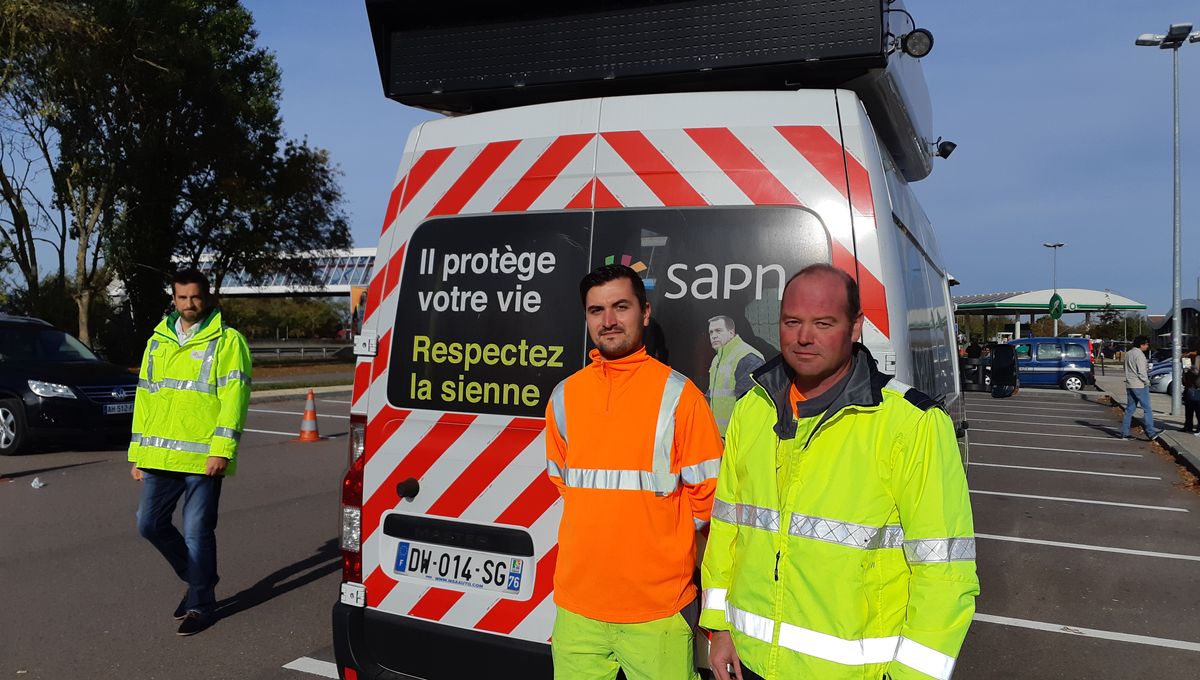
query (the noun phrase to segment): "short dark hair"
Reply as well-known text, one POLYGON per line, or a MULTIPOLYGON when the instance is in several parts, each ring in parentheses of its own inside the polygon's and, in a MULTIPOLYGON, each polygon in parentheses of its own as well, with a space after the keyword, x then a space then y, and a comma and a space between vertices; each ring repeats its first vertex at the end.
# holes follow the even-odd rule
POLYGON ((719 315, 711 318, 707 321, 710 325, 715 322, 721 321, 727 330, 731 332, 736 330, 735 322, 732 318, 726 315, 719 315))
POLYGON ((210 294, 210 285, 207 276, 202 272, 195 268, 185 268, 179 270, 173 275, 172 282, 172 291, 174 294, 174 286, 196 284, 200 286, 202 294, 206 296, 210 294))
POLYGON ((1144 344, 1149 344, 1149 340, 1147 336, 1141 335, 1134 338, 1133 346, 1138 347, 1144 344))
POLYGON ((588 291, 593 288, 620 279, 626 279, 630 282, 641 309, 645 309, 648 303, 644 284, 640 276, 630 267, 619 264, 609 264, 598 267, 583 277, 579 285, 581 303, 586 306, 586 299, 588 291))
POLYGON ((848 318, 852 321, 862 313, 859 286, 853 277, 843 270, 826 263, 816 263, 805 267, 791 276, 784 287, 785 291, 794 281, 802 277, 814 274, 828 274, 839 278, 844 284, 846 293, 848 318))

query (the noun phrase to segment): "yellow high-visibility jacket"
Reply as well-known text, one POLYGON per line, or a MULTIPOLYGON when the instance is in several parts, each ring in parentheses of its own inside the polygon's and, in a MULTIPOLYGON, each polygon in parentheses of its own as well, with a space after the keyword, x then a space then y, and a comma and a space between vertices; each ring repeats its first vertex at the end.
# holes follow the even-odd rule
POLYGON ((948 679, 971 621, 978 589, 973 525, 966 481, 951 420, 931 398, 877 371, 868 350, 856 344, 854 363, 844 388, 828 405, 799 403, 796 415, 788 397, 793 374, 779 356, 754 372, 756 387, 737 402, 727 434, 702 572, 704 599, 700 625, 711 630, 730 630, 743 663, 769 680, 799 678, 844 679, 948 679))
POLYGON ((223 325, 220 311, 214 308, 201 323, 201 327, 181 346, 174 327, 179 314, 175 311, 159 323, 147 344, 140 370, 128 459, 143 468, 201 474, 205 472, 207 456, 216 456, 229 459, 224 475, 231 476, 236 472, 236 455, 248 408, 251 382, 251 358, 245 338, 237 331, 223 325))

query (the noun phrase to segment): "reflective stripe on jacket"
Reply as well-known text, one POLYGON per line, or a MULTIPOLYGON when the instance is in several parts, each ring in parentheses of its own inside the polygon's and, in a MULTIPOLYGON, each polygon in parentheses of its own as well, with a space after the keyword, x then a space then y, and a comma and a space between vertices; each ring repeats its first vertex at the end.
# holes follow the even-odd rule
POLYGON ((760 364, 764 357, 755 349, 735 334, 731 340, 717 350, 710 366, 709 375, 709 401, 720 432, 724 435, 736 401, 742 395, 738 393, 736 368, 746 356, 756 356, 760 364))
POLYGON ((561 382, 554 390, 546 410, 547 473, 564 498, 554 583, 556 604, 578 615, 611 623, 638 623, 674 615, 695 599, 695 528, 709 519, 722 445, 712 415, 700 391, 684 377, 641 351, 611 362, 592 350, 592 363, 561 382))
POLYGON ((220 310, 213 309, 201 323, 201 327, 181 346, 175 331, 176 312, 159 323, 147 345, 140 370, 128 459, 142 468, 204 474, 209 455, 230 459, 224 474, 231 477, 236 471, 236 455, 248 408, 251 379, 251 359, 245 338, 236 330, 223 326, 220 310))
POLYGON ((701 625, 712 630, 731 630, 737 651, 748 666, 769 680, 809 677, 830 680, 842 678, 948 679, 973 615, 978 587, 972 519, 965 477, 951 420, 931 399, 877 371, 868 350, 857 344, 854 365, 842 394, 812 423, 797 423, 787 398, 792 372, 778 356, 753 374, 758 385, 737 404, 728 432, 702 571, 704 598, 701 625), (792 456, 786 498, 781 499, 775 469, 781 456, 792 456))

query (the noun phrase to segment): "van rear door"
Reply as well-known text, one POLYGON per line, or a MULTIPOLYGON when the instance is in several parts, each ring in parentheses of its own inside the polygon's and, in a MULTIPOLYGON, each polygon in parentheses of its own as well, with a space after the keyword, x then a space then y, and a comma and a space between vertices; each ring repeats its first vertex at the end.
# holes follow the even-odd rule
MULTIPOLYGON (((413 132, 409 143, 410 169, 397 181, 377 262, 365 327, 378 338, 378 354, 357 374, 354 411, 365 413, 367 422, 362 519, 362 563, 367 611, 470 633, 546 646, 554 617, 551 593, 560 497, 545 475, 544 405, 554 384, 582 365, 580 326, 558 314, 541 313, 573 300, 579 273, 587 267, 591 208, 563 211, 593 180, 599 100, 587 100, 428 122, 413 132), (420 490, 410 498, 401 498, 397 486, 414 479, 420 490)), ((387 667, 421 677, 462 677, 455 669, 475 669, 490 662, 480 654, 421 654, 383 643, 387 636, 365 635, 365 645, 377 641, 368 655, 387 667)))

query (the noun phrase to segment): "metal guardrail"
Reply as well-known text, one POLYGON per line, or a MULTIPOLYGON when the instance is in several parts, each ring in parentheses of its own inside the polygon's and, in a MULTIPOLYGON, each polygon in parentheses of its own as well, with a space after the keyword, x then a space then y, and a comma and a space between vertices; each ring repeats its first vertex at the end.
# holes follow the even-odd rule
POLYGON ((305 345, 258 347, 251 346, 250 350, 252 357, 261 358, 313 358, 328 359, 336 356, 340 353, 352 353, 352 346, 344 344, 336 345, 305 345))

